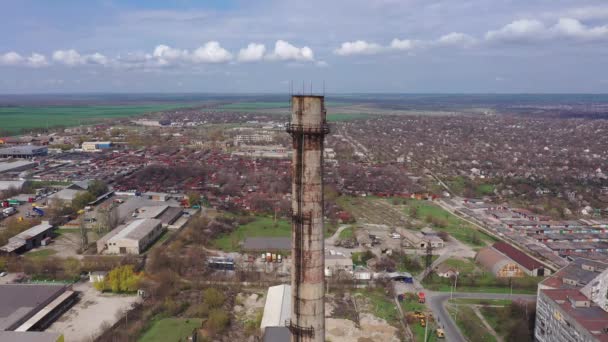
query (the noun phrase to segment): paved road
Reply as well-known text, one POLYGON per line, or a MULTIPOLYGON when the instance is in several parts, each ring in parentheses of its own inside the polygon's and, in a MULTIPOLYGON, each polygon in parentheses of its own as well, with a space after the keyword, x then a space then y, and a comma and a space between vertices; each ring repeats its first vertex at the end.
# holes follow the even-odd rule
MULTIPOLYGON (((463 336, 453 320, 448 313, 445 307, 446 302, 450 299, 451 293, 426 291, 428 304, 431 309, 436 320, 439 326, 442 326, 446 335, 446 341, 453 342, 463 342, 467 341, 463 336)), ((508 299, 526 301, 536 301, 536 295, 504 294, 478 293, 471 293, 453 292, 453 298, 495 299, 508 299)))

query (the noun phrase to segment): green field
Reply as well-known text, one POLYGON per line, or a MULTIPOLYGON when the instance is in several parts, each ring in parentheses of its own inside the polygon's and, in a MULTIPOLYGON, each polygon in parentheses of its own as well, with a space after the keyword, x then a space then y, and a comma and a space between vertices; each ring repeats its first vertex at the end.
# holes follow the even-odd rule
POLYGON ((370 115, 369 114, 361 113, 331 113, 327 115, 327 121, 330 122, 337 122, 350 121, 360 119, 366 119, 370 117, 370 115))
POLYGON ((478 230, 470 224, 464 221, 431 202, 419 200, 408 200, 407 203, 406 213, 410 216, 431 225, 436 231, 443 231, 460 241, 474 247, 481 247, 496 242, 496 239, 478 230))
MULTIPOLYGON (((230 110, 257 110, 270 109, 283 108, 288 109, 290 105, 288 101, 282 102, 281 100, 277 102, 241 102, 233 103, 222 105, 218 107, 219 109, 230 110)), ((345 102, 341 102, 327 101, 325 103, 326 107, 332 107, 347 106, 351 104, 345 102)))
POLYGON ((259 216, 254 221, 240 226, 235 231, 230 234, 224 235, 213 241, 213 246, 224 251, 239 251, 239 243, 248 237, 291 237, 291 223, 284 219, 280 219, 275 223, 272 218, 259 216))
POLYGON ((194 329, 201 327, 202 319, 192 318, 188 319, 172 318, 166 318, 160 320, 154 321, 150 329, 146 331, 142 337, 137 340, 140 342, 154 342, 177 341, 185 341, 189 335, 190 337, 194 329))
POLYGON ((31 129, 62 126, 76 126, 82 124, 91 124, 109 118, 118 118, 135 116, 147 113, 186 107, 193 105, 186 103, 175 103, 169 104, 129 105, 83 106, 57 106, 35 107, 22 106, 20 107, 0 107, 0 122, 2 122, 2 127, 0 127, 0 134, 17 134, 22 132, 26 132, 31 129))
POLYGON ((347 227, 340 232, 339 237, 341 239, 352 239, 354 236, 354 228, 352 227, 347 227))
POLYGON ((474 260, 468 258, 464 259, 458 258, 449 258, 441 263, 442 265, 446 265, 452 268, 456 268, 461 275, 463 274, 470 273, 476 270, 477 268, 474 262, 474 260))

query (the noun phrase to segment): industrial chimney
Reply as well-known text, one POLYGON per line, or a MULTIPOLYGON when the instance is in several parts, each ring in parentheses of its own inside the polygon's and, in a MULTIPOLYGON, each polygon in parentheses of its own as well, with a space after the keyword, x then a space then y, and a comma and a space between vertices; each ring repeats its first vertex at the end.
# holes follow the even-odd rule
POLYGON ((286 128, 293 138, 292 183, 292 291, 292 313, 290 322, 286 322, 291 334, 291 342, 325 342, 324 291, 324 238, 323 171, 323 160, 324 138, 329 132, 324 104, 324 96, 313 96, 297 95, 292 97, 291 119, 286 128))

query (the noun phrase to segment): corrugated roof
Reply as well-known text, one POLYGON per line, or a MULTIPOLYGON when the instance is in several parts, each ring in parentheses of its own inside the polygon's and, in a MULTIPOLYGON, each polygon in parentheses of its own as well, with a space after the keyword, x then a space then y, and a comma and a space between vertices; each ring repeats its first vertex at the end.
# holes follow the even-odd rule
POLYGON ((522 252, 511 245, 504 242, 496 242, 492 247, 525 268, 531 271, 535 269, 542 268, 543 266, 541 263, 522 252))
POLYGON ((244 241, 243 249, 249 251, 260 251, 283 250, 290 250, 292 245, 291 237, 276 237, 272 238, 266 237, 253 237, 251 238, 246 238, 245 243, 244 241))
POLYGON ((120 239, 129 239, 138 240, 149 234, 154 228, 161 224, 161 221, 156 219, 139 219, 132 222, 114 236, 109 239, 108 242, 120 239))

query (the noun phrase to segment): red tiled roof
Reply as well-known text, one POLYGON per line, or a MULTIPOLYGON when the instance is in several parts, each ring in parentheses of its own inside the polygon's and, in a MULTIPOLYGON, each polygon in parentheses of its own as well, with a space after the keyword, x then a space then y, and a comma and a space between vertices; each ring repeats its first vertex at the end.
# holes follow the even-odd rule
POLYGON ((502 253, 517 263, 530 271, 544 266, 541 263, 530 257, 521 251, 510 245, 504 242, 498 242, 493 245, 493 248, 502 253))

